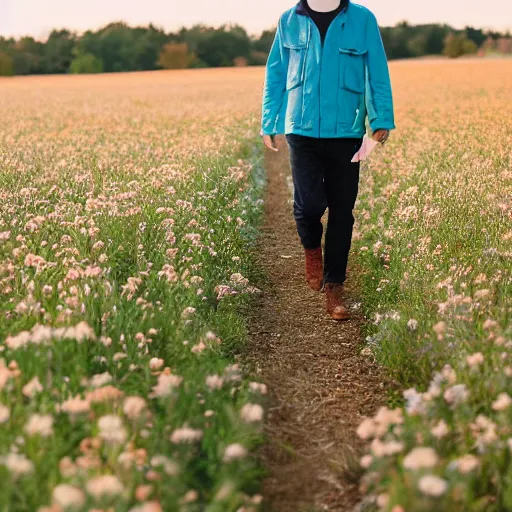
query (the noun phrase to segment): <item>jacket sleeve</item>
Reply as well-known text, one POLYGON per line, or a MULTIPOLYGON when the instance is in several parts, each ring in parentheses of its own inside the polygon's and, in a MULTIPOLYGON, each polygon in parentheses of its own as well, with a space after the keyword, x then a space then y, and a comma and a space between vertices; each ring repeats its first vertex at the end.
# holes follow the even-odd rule
POLYGON ((366 67, 366 105, 371 129, 374 131, 381 129, 391 130, 395 128, 393 102, 390 78, 386 54, 377 21, 373 14, 370 12, 367 21, 367 31, 368 49, 366 67))
POLYGON ((287 61, 284 47, 282 43, 281 28, 281 19, 279 21, 276 33, 268 58, 266 66, 264 86, 263 90, 261 135, 274 135, 280 133, 284 133, 284 119, 281 119, 282 115, 281 111, 286 92, 287 61))

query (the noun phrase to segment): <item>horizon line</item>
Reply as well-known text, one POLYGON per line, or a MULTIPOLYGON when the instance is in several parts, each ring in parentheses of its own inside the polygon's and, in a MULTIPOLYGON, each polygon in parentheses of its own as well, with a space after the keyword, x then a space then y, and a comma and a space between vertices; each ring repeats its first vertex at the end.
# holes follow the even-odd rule
MULTIPOLYGON (((121 19, 116 19, 106 23, 102 23, 94 28, 82 29, 71 28, 68 26, 60 26, 41 30, 41 35, 36 35, 31 32, 11 34, 0 33, 0 38, 9 39, 20 39, 26 37, 31 37, 35 40, 41 42, 47 39, 52 31, 56 31, 67 30, 80 36, 90 31, 98 31, 110 25, 118 23, 126 25, 131 28, 153 26, 158 29, 162 30, 167 34, 176 34, 183 29, 189 29, 195 26, 201 25, 210 28, 218 29, 224 26, 238 26, 244 28, 249 37, 259 37, 265 31, 275 29, 275 24, 257 32, 252 32, 242 24, 233 21, 229 21, 216 25, 199 22, 189 25, 180 25, 176 28, 167 30, 164 26, 152 21, 141 24, 132 24, 125 20, 121 19)), ((471 28, 485 32, 496 32, 506 36, 507 34, 512 37, 512 27, 503 28, 501 29, 493 27, 481 27, 473 25, 466 25, 460 28, 447 22, 435 22, 413 23, 406 19, 403 19, 392 25, 388 24, 378 25, 382 28, 393 28, 404 22, 412 26, 424 26, 431 25, 448 26, 458 31, 462 31, 467 28, 471 28)))

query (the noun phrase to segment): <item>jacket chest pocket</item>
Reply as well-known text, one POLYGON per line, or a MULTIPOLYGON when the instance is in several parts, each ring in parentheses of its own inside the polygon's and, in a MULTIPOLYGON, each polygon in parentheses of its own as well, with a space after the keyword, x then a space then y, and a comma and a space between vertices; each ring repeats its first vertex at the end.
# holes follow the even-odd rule
POLYGON ((364 130, 365 108, 364 94, 365 90, 365 56, 368 50, 360 50, 348 48, 339 48, 339 88, 337 112, 337 120, 338 130, 345 132, 349 130, 358 132, 364 130))
POLYGON ((365 85, 365 57, 368 51, 348 48, 339 48, 340 60, 339 86, 352 92, 360 94, 364 93, 365 85))
POLYGON ((297 87, 304 81, 304 69, 305 63, 306 43, 298 43, 294 44, 285 42, 283 46, 289 50, 289 59, 287 75, 286 88, 288 91, 297 87))

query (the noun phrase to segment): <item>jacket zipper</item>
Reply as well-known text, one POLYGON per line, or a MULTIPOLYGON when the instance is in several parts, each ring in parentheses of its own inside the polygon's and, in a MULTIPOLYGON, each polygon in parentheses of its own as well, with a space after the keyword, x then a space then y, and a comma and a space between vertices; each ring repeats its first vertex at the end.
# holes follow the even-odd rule
MULTIPOLYGON (((318 135, 320 138, 321 130, 321 88, 322 68, 324 44, 327 39, 328 34, 335 20, 333 20, 329 26, 323 43, 321 41, 320 63, 319 94, 318 93, 319 103, 319 116, 318 135)), ((316 25, 308 15, 308 41, 306 47, 306 53, 305 58, 307 57, 307 53, 311 36, 311 23, 315 26, 317 33, 321 40, 320 31, 316 25)), ((341 29, 343 30, 346 22, 344 20, 341 25, 341 29)), ((303 67, 305 71, 305 61, 303 67)))

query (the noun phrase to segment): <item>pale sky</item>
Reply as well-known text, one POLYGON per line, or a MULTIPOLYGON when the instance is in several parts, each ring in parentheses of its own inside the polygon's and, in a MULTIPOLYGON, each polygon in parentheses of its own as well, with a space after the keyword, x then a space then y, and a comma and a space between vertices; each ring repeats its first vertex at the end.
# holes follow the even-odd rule
MULTIPOLYGON (((201 22, 210 25, 217 26, 229 21, 242 25, 253 35, 276 24, 279 15, 288 8, 296 4, 296 0, 85 0, 0 0, 0 35, 9 36, 32 35, 43 40, 52 28, 67 28, 81 32, 99 27, 113 21, 124 21, 131 25, 145 25, 151 22, 167 31, 201 22)), ((406 19, 412 23, 445 22, 459 28, 469 24, 481 28, 512 29, 512 0, 358 0, 375 13, 381 25, 393 25, 398 21, 406 19)))

